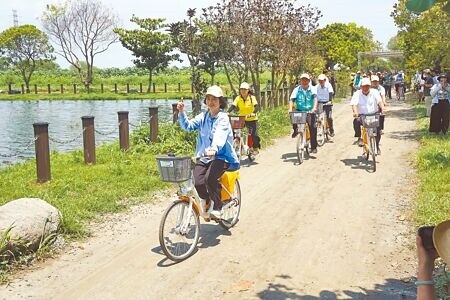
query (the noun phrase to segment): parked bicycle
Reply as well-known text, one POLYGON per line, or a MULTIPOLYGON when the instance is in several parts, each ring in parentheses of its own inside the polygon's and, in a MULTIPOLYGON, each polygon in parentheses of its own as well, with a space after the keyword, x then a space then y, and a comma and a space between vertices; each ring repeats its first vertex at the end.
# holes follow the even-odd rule
POLYGON ((362 127, 361 135, 364 144, 363 149, 363 158, 368 161, 370 155, 372 159, 372 168, 375 173, 376 169, 376 148, 377 150, 376 142, 377 128, 379 125, 379 121, 380 113, 376 113, 372 114, 358 114, 361 121, 362 127))
POLYGON ((201 217, 207 222, 214 220, 227 230, 235 226, 238 221, 241 204, 241 191, 239 181, 239 170, 226 170, 220 179, 221 188, 221 197, 224 204, 222 208, 223 214, 219 220, 210 214, 213 208, 212 202, 207 204, 205 200, 199 197, 193 183, 192 177, 193 163, 191 157, 177 157, 172 155, 170 156, 161 156, 156 158, 162 181, 175 183, 178 185, 177 200, 170 204, 163 214, 159 229, 159 239, 160 245, 165 255, 170 259, 176 262, 182 261, 193 254, 197 246, 200 235, 200 221, 199 217, 201 217))
POLYGON ((318 146, 322 146, 327 142, 331 140, 331 134, 328 119, 326 116, 326 113, 324 109, 324 103, 319 103, 318 105, 318 109, 316 121, 317 131, 317 140, 318 146))
POLYGON ((298 124, 298 134, 296 146, 296 151, 299 164, 302 164, 305 158, 309 156, 311 146, 310 141, 310 130, 309 126, 307 122, 307 118, 308 112, 292 111, 290 114, 291 124, 298 124))
POLYGON ((256 156, 252 149, 253 143, 252 137, 249 133, 245 127, 245 116, 229 116, 231 126, 233 130, 234 135, 233 146, 238 157, 240 162, 242 160, 242 156, 247 156, 250 162, 255 160, 256 156))

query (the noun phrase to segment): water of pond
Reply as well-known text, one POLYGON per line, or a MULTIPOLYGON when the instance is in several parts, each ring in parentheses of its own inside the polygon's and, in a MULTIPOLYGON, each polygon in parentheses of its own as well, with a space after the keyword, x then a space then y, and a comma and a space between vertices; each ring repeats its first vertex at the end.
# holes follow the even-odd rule
MULTIPOLYGON (((93 101, 59 100, 46 101, 40 100, 38 101, 0 101, 0 167, 27 159, 35 157, 33 123, 40 122, 49 122, 50 151, 69 151, 83 148, 81 116, 94 116, 95 128, 97 132, 95 137, 97 145, 109 141, 118 140, 118 111, 129 111, 130 132, 142 123, 148 123, 149 115, 149 107, 158 106, 158 114, 159 122, 172 122, 172 104, 178 100, 97 100, 93 101)), ((186 101, 186 111, 191 112, 190 101, 186 101)))

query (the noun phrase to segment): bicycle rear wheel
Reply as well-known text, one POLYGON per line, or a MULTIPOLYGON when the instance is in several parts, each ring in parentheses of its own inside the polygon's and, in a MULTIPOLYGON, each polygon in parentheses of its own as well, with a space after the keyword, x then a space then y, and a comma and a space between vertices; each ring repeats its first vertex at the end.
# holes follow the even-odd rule
POLYGON ((306 140, 305 142, 306 137, 304 136, 303 132, 299 132, 298 135, 296 148, 297 156, 299 164, 302 164, 304 160, 305 153, 305 148, 306 140))
POLYGON ((236 225, 239 220, 239 216, 241 205, 241 192, 240 185, 238 180, 235 181, 235 187, 230 200, 224 203, 225 208, 222 217, 219 221, 219 224, 224 228, 228 230, 229 229, 236 225))
POLYGON ((190 217, 188 220, 189 208, 189 203, 182 200, 178 200, 174 202, 167 208, 162 217, 159 230, 159 237, 160 245, 165 255, 170 259, 176 262, 181 261, 192 255, 198 243, 200 232, 200 223, 198 214, 193 207, 190 211, 190 217))
POLYGON ((376 158, 375 160, 376 154, 376 143, 375 138, 376 137, 372 136, 370 138, 370 152, 372 159, 372 168, 375 173, 376 170, 376 158))

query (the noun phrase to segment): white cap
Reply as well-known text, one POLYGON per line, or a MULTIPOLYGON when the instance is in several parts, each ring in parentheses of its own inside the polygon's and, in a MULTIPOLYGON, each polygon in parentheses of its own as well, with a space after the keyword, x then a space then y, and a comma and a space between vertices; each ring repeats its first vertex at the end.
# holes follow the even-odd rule
POLYGON ((371 77, 371 81, 379 81, 379 77, 376 75, 372 75, 371 77))
POLYGON ((240 89, 245 89, 249 90, 250 89, 250 85, 246 82, 242 82, 240 86, 240 89))
POLYGON ((223 93, 221 88, 215 84, 207 89, 206 95, 211 95, 215 97, 223 97, 223 93))
POLYGON ((303 73, 302 75, 301 73, 300 79, 305 78, 309 80, 310 78, 308 74, 307 73, 303 73))
POLYGON ((326 75, 322 74, 321 73, 318 77, 318 80, 326 80, 326 75))
POLYGON ((371 83, 370 79, 365 77, 365 79, 364 77, 361 81, 361 85, 360 83, 361 86, 368 85, 369 85, 370 87, 371 83))

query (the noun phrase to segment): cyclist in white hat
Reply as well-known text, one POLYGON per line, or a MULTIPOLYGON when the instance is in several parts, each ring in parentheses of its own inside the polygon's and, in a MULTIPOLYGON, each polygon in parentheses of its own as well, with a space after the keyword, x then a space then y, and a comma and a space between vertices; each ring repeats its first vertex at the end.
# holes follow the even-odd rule
POLYGON ((227 113, 222 111, 226 108, 227 102, 223 95, 222 89, 218 86, 214 85, 207 89, 205 103, 207 106, 207 111, 201 113, 190 120, 184 110, 184 102, 179 102, 177 106, 179 113, 179 122, 182 129, 188 131, 198 130, 198 134, 195 157, 196 157, 196 164, 193 171, 193 175, 196 189, 200 197, 208 203, 211 199, 214 204, 211 214, 219 218, 222 214, 221 187, 218 180, 224 172, 228 165, 234 169, 239 168, 239 161, 233 146, 233 134, 227 113))
POLYGON ((242 82, 239 89, 240 93, 234 100, 228 111, 229 114, 234 111, 238 111, 239 116, 245 116, 245 124, 248 130, 249 136, 250 138, 248 147, 251 147, 251 151, 256 155, 259 153, 260 145, 260 138, 258 134, 258 113, 260 108, 255 96, 251 95, 250 89, 250 85, 246 82, 242 82))
MULTIPOLYGON (((300 83, 292 92, 290 96, 289 108, 288 113, 292 112, 294 104, 295 102, 296 110, 303 112, 308 112, 307 119, 308 124, 310 128, 311 148, 311 153, 317 153, 317 129, 315 125, 316 121, 316 116, 313 112, 317 111, 318 102, 317 97, 316 89, 310 85, 310 76, 305 73, 300 76, 300 83)), ((298 128, 297 124, 293 124, 293 132, 292 137, 295 138, 298 133, 298 128)))

